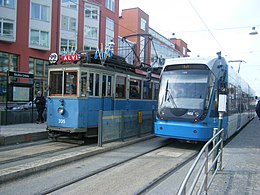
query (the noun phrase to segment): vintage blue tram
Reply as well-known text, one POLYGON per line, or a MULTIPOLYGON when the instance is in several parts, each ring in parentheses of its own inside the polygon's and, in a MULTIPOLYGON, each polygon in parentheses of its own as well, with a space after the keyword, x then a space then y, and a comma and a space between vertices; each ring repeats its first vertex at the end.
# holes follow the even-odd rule
POLYGON ((185 140, 200 141, 207 141, 213 136, 213 129, 218 127, 218 114, 219 95, 224 94, 227 98, 227 111, 224 115, 222 123, 225 132, 224 137, 227 139, 240 129, 254 117, 254 92, 250 87, 239 75, 235 70, 229 66, 223 57, 220 56, 216 58, 180 58, 167 60, 161 73, 157 117, 154 125, 155 135, 185 140))
POLYGON ((49 88, 47 102, 47 128, 50 138, 55 139, 60 136, 64 135, 76 138, 84 139, 90 137, 97 136, 98 119, 100 110, 106 111, 111 110, 131 110, 148 111, 156 108, 159 91, 159 74, 153 71, 151 80, 147 80, 147 70, 127 64, 124 59, 114 55, 106 60, 103 65, 92 56, 95 54, 92 52, 81 54, 73 54, 78 56, 68 56, 63 58, 66 62, 56 63, 49 66, 48 81, 49 88))

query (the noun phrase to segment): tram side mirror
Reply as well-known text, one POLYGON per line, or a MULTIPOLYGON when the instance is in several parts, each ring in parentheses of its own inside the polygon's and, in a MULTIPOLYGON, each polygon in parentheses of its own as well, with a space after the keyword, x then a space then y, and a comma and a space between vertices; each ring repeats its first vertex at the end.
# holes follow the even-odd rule
POLYGON ((227 105, 226 107, 227 103, 227 95, 221 94, 220 93, 219 98, 218 111, 221 112, 226 112, 226 111, 227 105))

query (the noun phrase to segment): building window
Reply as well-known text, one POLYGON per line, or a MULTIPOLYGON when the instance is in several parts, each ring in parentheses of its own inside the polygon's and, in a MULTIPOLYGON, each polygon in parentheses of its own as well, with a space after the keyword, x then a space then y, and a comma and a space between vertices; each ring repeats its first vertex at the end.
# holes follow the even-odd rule
POLYGON ((141 29, 144 31, 146 31, 146 20, 142 18, 141 19, 141 29))
POLYGON ((48 73, 48 66, 49 62, 44 60, 32 58, 29 58, 29 70, 28 72, 35 75, 35 77, 47 77, 48 73))
POLYGON ((50 21, 50 8, 47 6, 42 5, 34 3, 31 3, 31 18, 33 19, 46 21, 50 21))
POLYGON ((14 21, 12 20, 0 18, 0 36, 7 37, 14 37, 14 21))
POLYGON ((66 16, 64 15, 62 15, 61 18, 61 29, 64 30, 69 31, 76 32, 76 24, 77 20, 75 18, 66 16))
POLYGON ((88 38, 97 40, 98 36, 98 28, 85 25, 85 37, 88 38))
POLYGON ((17 71, 18 69, 18 55, 6 53, 4 52, 0 52, 0 72, 4 72, 6 75, 6 73, 8 70, 13 71, 17 71))
POLYGON ((92 51, 97 49, 97 47, 92 47, 85 45, 84 46, 84 51, 92 51))
POLYGON ((183 54, 185 57, 186 53, 186 49, 187 48, 183 47, 183 54))
POLYGON ((37 91, 42 91, 43 93, 43 94, 47 95, 47 78, 48 74, 49 62, 44 60, 33 58, 29 58, 29 73, 34 74, 35 78, 35 93, 36 95, 37 91))
POLYGON ((76 45, 76 41, 74 40, 63 39, 62 37, 61 41, 61 45, 60 43, 61 47, 61 53, 64 52, 70 52, 75 51, 76 45))
POLYGON ((85 17, 88 18, 96 20, 98 20, 98 8, 93 6, 87 5, 85 5, 85 17))
POLYGON ((115 0, 106 0, 106 8, 114 12, 115 12, 115 0))
POLYGON ((0 6, 11 8, 14 8, 15 7, 14 0, 0 0, 0 6))
POLYGON ((31 29, 30 34, 30 45, 33 46, 38 46, 42 47, 49 48, 49 32, 37 30, 31 29))
POLYGON ((108 18, 106 18, 106 45, 107 45, 112 41, 114 40, 114 21, 112 19, 108 18))
POLYGON ((66 7, 72 9, 77 9, 78 1, 79 0, 62 0, 62 2, 61 2, 63 7, 66 7))
POLYGON ((141 62, 145 62, 145 50, 146 52, 145 47, 145 38, 144 37, 140 37, 140 52, 141 50, 140 56, 140 60, 141 62))
POLYGON ((124 57, 127 63, 129 64, 133 64, 134 60, 134 53, 132 51, 132 47, 133 49, 135 45, 132 41, 131 43, 128 39, 128 43, 124 42, 126 41, 122 41, 122 38, 119 37, 118 40, 118 51, 117 51, 119 56, 124 57))

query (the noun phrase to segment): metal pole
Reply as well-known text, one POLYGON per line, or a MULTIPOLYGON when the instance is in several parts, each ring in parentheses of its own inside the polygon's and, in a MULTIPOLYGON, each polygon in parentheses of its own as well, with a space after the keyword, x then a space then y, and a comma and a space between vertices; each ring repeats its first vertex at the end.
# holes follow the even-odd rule
POLYGON ((100 109, 99 114, 98 129, 98 146, 101 147, 102 147, 102 125, 103 111, 101 110, 100 109))
POLYGON ((8 104, 8 100, 9 96, 8 98, 9 89, 8 84, 9 86, 9 70, 7 70, 6 79, 6 107, 5 112, 6 114, 5 118, 6 116, 5 121, 5 125, 7 125, 7 121, 8 117, 7 118, 8 110, 7 112, 8 104))
POLYGON ((224 133, 224 129, 221 134, 221 139, 220 152, 220 165, 219 170, 222 170, 222 166, 223 152, 223 145, 224 133))
MULTIPOLYGON (((220 111, 219 112, 219 116, 218 129, 218 133, 222 128, 222 124, 224 112, 220 111)), ((214 159, 215 159, 219 152, 219 146, 215 148, 214 153, 214 159)), ((213 171, 215 171, 217 167, 217 160, 214 165, 213 171)), ((216 144, 219 140, 219 136, 217 136, 216 139, 216 144)))

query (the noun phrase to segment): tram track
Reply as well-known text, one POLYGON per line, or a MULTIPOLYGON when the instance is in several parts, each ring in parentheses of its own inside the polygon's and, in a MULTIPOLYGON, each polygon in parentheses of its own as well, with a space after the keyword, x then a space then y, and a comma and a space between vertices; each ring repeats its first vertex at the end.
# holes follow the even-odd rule
POLYGON ((96 170, 92 172, 82 176, 78 178, 76 178, 60 185, 46 190, 38 193, 41 194, 48 194, 71 185, 75 183, 99 174, 103 172, 116 167, 123 164, 138 158, 153 151, 158 150, 160 148, 165 147, 165 145, 158 147, 140 154, 122 161, 120 162, 114 163, 106 166, 102 168, 96 170))
MULTIPOLYGON (((133 187, 134 191, 132 194, 136 194, 143 189, 147 189, 149 184, 164 177, 169 170, 176 171, 189 158, 199 151, 200 146, 196 144, 183 144, 171 139, 155 138, 139 142, 134 143, 119 147, 115 147, 111 150, 105 149, 105 151, 90 155, 75 159, 69 163, 64 163, 59 166, 52 166, 46 165, 44 169, 35 170, 29 174, 23 176, 16 179, 9 179, 8 182, 3 182, 2 188, 0 188, 0 193, 18 194, 15 190, 23 188, 22 186, 26 185, 29 191, 23 193, 28 194, 64 194, 70 194, 75 192, 66 189, 71 189, 71 186, 78 185, 83 182, 84 185, 88 186, 95 191, 97 188, 90 185, 104 181, 98 188, 102 186, 102 187, 115 180, 119 179, 118 183, 123 182, 125 177, 130 177, 125 180, 129 181, 134 180, 133 184, 140 179, 140 186, 137 188, 133 187), (112 171, 112 176, 106 177, 105 181, 101 178, 96 181, 95 179, 100 177, 104 177, 112 171), (137 170, 132 170, 132 166, 138 166, 137 170), (143 176, 148 178, 146 179, 142 179, 143 176), (157 167, 159 171, 154 171, 157 167), (151 171, 152 176, 148 176, 151 171), (117 176, 118 172, 122 175, 117 176)), ((121 186, 130 185, 128 184, 122 184, 121 186)), ((74 191, 77 188, 72 187, 74 191)), ((98 193, 103 194, 104 192, 98 193)))
POLYGON ((38 159, 44 158, 47 156, 53 156, 57 154, 58 153, 59 154, 63 152, 67 152, 79 147, 81 147, 76 144, 71 144, 58 142, 44 141, 40 141, 42 142, 38 142, 31 144, 21 145, 21 147, 11 147, 2 148, 0 152, 1 159, 0 160, 0 169, 3 168, 11 167, 15 164, 16 165, 23 164, 26 160, 27 164, 29 162, 35 161, 33 160, 38 159))
POLYGON ((72 148, 79 147, 76 145, 70 145, 58 146, 57 143, 52 144, 54 143, 48 142, 50 143, 38 144, 37 144, 33 146, 10 150, 0 152, 0 165, 8 164, 9 163, 16 162, 31 158, 39 157, 43 155, 53 154, 53 153, 65 151, 72 148), (44 151, 41 148, 40 150, 41 147, 48 148, 50 148, 44 151), (12 156, 9 155, 10 152, 14 155, 12 156), (36 146, 39 150, 35 150, 36 146), (33 149, 33 153, 32 151, 33 149))
MULTIPOLYGON (((94 177, 111 170, 116 169, 119 167, 128 163, 134 163, 132 162, 141 158, 145 158, 148 156, 152 155, 152 153, 158 153, 160 149, 163 150, 163 148, 170 146, 173 143, 168 143, 168 144, 160 146, 134 156, 130 158, 128 158, 119 162, 113 163, 101 168, 71 180, 55 186, 53 187, 37 193, 40 194, 47 194, 54 193, 54 195, 57 191, 59 195, 59 190, 65 189, 70 186, 79 182, 83 181, 87 179, 91 179, 91 177, 94 177)), ((146 192, 166 179, 178 170, 189 162, 193 160, 196 155, 198 154, 199 150, 196 150, 196 152, 193 152, 193 154, 183 161, 177 164, 177 165, 170 168, 168 170, 158 177, 153 179, 149 184, 149 185, 144 186, 139 192, 134 194, 142 194, 146 192)))

